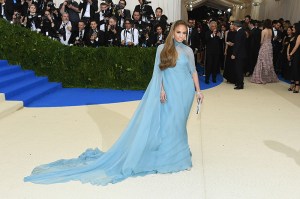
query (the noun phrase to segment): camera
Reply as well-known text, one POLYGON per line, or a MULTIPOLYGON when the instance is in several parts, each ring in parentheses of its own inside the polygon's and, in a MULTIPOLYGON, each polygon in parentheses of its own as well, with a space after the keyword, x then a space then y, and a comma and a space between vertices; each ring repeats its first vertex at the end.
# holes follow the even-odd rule
POLYGON ((67 6, 68 5, 72 4, 72 0, 68 0, 64 1, 67 2, 67 6))
POLYGON ((49 7, 51 11, 56 10, 55 5, 53 2, 49 1, 47 4, 47 7, 49 7))
POLYGON ((151 2, 152 1, 143 0, 143 4, 150 4, 151 2))
POLYGON ((66 32, 65 27, 60 28, 57 32, 57 34, 61 35, 62 36, 64 41, 66 40, 66 32))

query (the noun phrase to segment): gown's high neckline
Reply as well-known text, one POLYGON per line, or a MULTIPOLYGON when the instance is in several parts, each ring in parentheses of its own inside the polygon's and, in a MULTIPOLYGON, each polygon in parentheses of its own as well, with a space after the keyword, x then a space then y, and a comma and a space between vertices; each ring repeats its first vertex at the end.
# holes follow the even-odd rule
POLYGON ((174 43, 176 47, 177 46, 184 45, 183 42, 179 42, 174 39, 174 43))

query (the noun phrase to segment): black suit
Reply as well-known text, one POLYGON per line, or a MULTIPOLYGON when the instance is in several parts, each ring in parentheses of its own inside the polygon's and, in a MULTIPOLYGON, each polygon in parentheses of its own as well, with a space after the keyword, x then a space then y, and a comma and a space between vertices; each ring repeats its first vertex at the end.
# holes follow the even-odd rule
POLYGON ((117 26, 116 28, 115 26, 116 31, 116 35, 113 31, 109 30, 107 30, 108 28, 106 27, 106 30, 108 31, 105 32, 106 36, 107 45, 110 46, 120 46, 121 40, 121 34, 122 28, 121 28, 117 26))
POLYGON ((250 46, 249 61, 250 59, 248 66, 248 71, 251 75, 253 73, 257 60, 259 52, 261 39, 261 29, 257 28, 252 28, 254 29, 250 30, 250 38, 249 36, 250 42, 250 46))
MULTIPOLYGON (((200 36, 197 30, 197 28, 188 28, 187 41, 188 44, 192 49, 194 53, 197 48, 199 51, 200 47, 200 36)), ((197 54, 194 54, 195 58, 195 65, 197 65, 197 54)))
MULTIPOLYGON (((98 0, 92 0, 92 4, 90 6, 90 20, 94 20, 95 18, 95 14, 97 10, 98 12, 98 0)), ((79 10, 83 10, 82 13, 82 17, 80 18, 84 18, 84 13, 85 15, 87 5, 87 1, 86 0, 82 2, 79 5, 79 10)))
POLYGON ((212 78, 214 82, 215 81, 217 76, 219 63, 220 51, 220 37, 215 34, 215 36, 211 30, 207 31, 205 36, 206 50, 206 55, 205 74, 205 81, 208 82, 211 74, 212 74, 212 78))
POLYGON ((70 44, 81 46, 85 46, 89 44, 89 38, 90 40, 89 36, 90 36, 89 32, 86 29, 81 33, 81 35, 79 30, 76 30, 72 31, 72 33, 68 42, 70 44), (77 41, 80 43, 75 44, 75 41, 77 41))
POLYGON ((119 11, 115 13, 115 15, 118 21, 118 26, 122 28, 124 27, 124 23, 122 27, 121 24, 121 20, 124 20, 125 22, 125 19, 131 19, 131 14, 130 10, 126 9, 124 9, 122 10, 124 11, 120 10, 119 11), (123 12, 123 17, 122 14, 120 12, 123 12))
POLYGON ((245 31, 241 28, 237 31, 235 38, 235 42, 233 48, 233 54, 235 57, 235 66, 236 82, 236 86, 241 87, 243 87, 244 83, 243 81, 244 79, 244 71, 243 71, 247 56, 246 43, 246 35, 245 31))
POLYGON ((163 14, 160 18, 156 18, 152 21, 151 22, 152 26, 154 29, 154 31, 157 25, 163 26, 162 27, 164 31, 167 27, 167 23, 168 25, 167 21, 167 17, 164 15, 163 14))
POLYGON ((4 16, 2 14, 2 9, 4 9, 4 14, 7 20, 10 21, 12 20, 12 17, 14 13, 14 5, 12 0, 6 0, 5 5, 2 5, 2 2, 0 5, 0 18, 4 18, 4 16))
POLYGON ((140 12, 142 17, 144 17, 142 16, 148 17, 152 15, 152 17, 155 17, 155 15, 153 11, 152 6, 148 5, 142 5, 144 6, 138 5, 136 5, 134 11, 135 13, 135 11, 140 12), (141 9, 143 6, 143 10, 141 9), (144 10, 144 14, 143 12, 144 10))
POLYGON ((99 30, 97 30, 97 33, 96 33, 92 30, 89 31, 89 35, 88 39, 89 38, 88 42, 88 46, 95 47, 103 46, 106 45, 105 33, 103 31, 99 30), (93 40, 90 39, 93 34, 95 34, 97 35, 97 39, 93 41, 93 40))

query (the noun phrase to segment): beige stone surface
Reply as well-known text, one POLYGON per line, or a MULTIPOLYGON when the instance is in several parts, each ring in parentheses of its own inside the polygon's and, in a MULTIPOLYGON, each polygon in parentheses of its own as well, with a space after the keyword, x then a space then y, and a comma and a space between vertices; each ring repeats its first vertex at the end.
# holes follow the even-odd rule
POLYGON ((200 115, 195 114, 196 104, 193 105, 188 124, 189 142, 193 156, 193 168, 189 171, 180 172, 175 174, 153 175, 128 179, 120 183, 106 186, 95 186, 78 182, 49 185, 39 185, 23 182, 23 177, 28 175, 35 166, 59 159, 76 157, 86 149, 98 147, 104 150, 108 149, 120 135, 138 105, 138 101, 123 103, 89 106, 54 108, 24 108, 0 120, 0 198, 8 199, 13 198, 38 199, 42 198, 69 199, 163 199, 241 199, 300 199, 300 128, 299 124, 300 106, 300 94, 294 94, 287 91, 288 85, 284 83, 261 85, 250 84, 246 81, 245 90, 233 91, 233 86, 225 83, 215 88, 204 91, 205 99, 200 115))

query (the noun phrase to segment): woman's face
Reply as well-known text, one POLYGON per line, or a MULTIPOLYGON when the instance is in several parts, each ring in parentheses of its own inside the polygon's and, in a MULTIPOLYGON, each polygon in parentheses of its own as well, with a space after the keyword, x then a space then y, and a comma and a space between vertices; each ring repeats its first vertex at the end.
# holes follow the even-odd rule
POLYGON ((184 42, 182 41, 186 40, 187 32, 187 27, 184 25, 178 25, 174 30, 174 39, 178 42, 184 42))
POLYGON ((291 30, 293 29, 289 28, 287 30, 287 34, 290 35, 291 35, 293 31, 291 30))
POLYGON ((296 33, 296 30, 294 25, 292 31, 294 33, 296 33))

